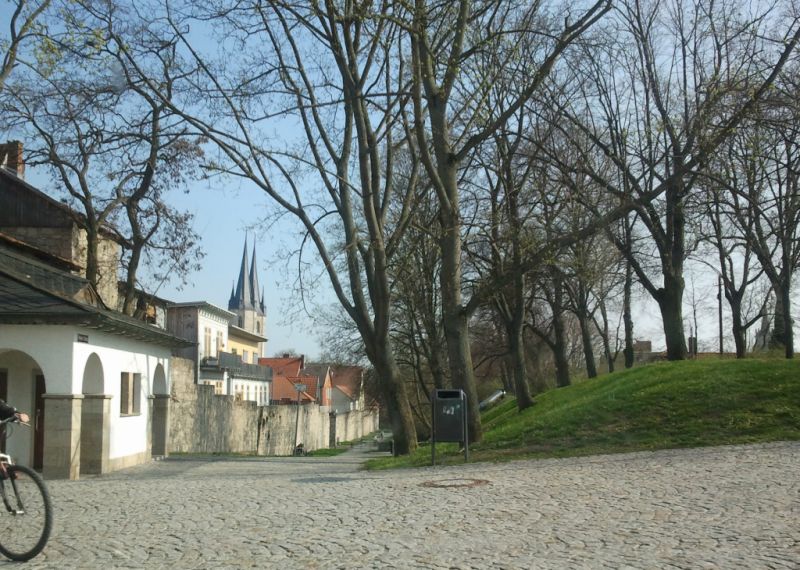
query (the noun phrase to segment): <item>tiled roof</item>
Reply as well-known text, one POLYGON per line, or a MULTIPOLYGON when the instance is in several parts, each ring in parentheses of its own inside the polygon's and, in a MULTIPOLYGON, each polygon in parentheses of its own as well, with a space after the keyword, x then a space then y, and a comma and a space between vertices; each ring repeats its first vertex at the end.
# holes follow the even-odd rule
POLYGON ((322 364, 307 364, 303 370, 303 373, 318 377, 320 378, 320 385, 324 382, 328 374, 330 369, 328 365, 322 364))
POLYGON ((332 385, 353 400, 359 398, 362 386, 363 373, 364 369, 358 366, 335 366, 331 366, 332 374, 332 385))
POLYGON ((259 358, 259 364, 270 366, 275 372, 287 376, 299 376, 304 364, 304 356, 294 356, 290 357, 267 357, 259 358))
POLYGON ((79 300, 85 303, 98 306, 102 305, 100 298, 91 288, 87 280, 83 278, 64 271, 60 271, 46 264, 12 250, 0 244, 0 268, 5 274, 13 276, 38 288, 72 300, 79 300))
POLYGON ((316 379, 311 377, 290 377, 273 371, 272 395, 271 398, 274 401, 296 402, 298 393, 294 386, 297 383, 302 383, 306 385, 306 390, 300 393, 300 399, 302 403, 310 403, 315 401, 314 392, 315 394, 315 384, 316 379))
POLYGON ((20 240, 6 233, 0 232, 0 243, 8 250, 13 250, 22 253, 30 258, 34 258, 56 268, 66 271, 81 271, 81 266, 68 259, 55 255, 36 246, 20 240))
POLYGON ((86 281, 70 274, 53 269, 32 260, 24 260, 0 248, 1 255, 0 260, 0 324, 68 324, 82 326, 171 347, 190 346, 195 344, 173 336, 164 330, 103 307, 85 303, 82 299, 92 297, 85 292, 86 281))

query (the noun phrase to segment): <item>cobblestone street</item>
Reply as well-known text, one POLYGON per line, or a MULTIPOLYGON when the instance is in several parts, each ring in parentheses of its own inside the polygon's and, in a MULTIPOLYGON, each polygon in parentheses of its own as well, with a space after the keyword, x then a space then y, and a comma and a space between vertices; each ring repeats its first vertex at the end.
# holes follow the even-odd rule
MULTIPOLYGON (((800 442, 563 459, 431 468, 374 473, 357 470, 366 453, 358 449, 334 458, 173 458, 106 476, 79 481, 48 481, 57 515, 53 535, 43 553, 24 568, 502 568, 506 569, 621 568, 800 568, 800 442)), ((0 570, 13 564, 0 560, 0 570)))

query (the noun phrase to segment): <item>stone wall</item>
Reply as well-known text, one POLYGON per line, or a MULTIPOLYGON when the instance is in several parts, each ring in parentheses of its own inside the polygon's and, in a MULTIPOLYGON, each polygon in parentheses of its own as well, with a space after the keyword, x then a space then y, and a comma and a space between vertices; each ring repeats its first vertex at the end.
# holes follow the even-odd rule
MULTIPOLYGON (((253 402, 236 402, 233 396, 215 395, 212 386, 194 384, 194 363, 190 360, 173 357, 170 367, 171 378, 170 427, 168 449, 169 453, 242 453, 264 455, 290 455, 297 442, 302 442, 307 450, 311 450, 329 447, 331 431, 331 417, 327 409, 312 405, 296 406, 292 405, 258 406, 253 402)), ((342 413, 336 416, 336 440, 351 441, 378 429, 378 411, 342 413)))
POLYGON ((346 413, 337 414, 336 419, 336 430, 335 435, 337 442, 351 442, 359 439, 371 433, 378 431, 379 427, 378 422, 379 416, 377 411, 369 410, 363 411, 353 411, 346 413))
MULTIPOLYGON (((70 225, 65 227, 59 226, 54 227, 20 226, 0 227, 0 231, 57 256, 70 261, 81 267, 81 275, 85 277, 85 269, 87 261, 88 242, 85 230, 70 225)), ((120 246, 114 241, 102 235, 98 241, 98 272, 96 289, 103 301, 108 307, 117 308, 119 301, 118 291, 120 246)))

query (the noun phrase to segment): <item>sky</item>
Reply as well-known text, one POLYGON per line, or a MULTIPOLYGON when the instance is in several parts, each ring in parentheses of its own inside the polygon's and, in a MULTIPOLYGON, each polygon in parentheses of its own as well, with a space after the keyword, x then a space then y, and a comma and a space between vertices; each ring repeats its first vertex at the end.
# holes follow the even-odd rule
MULTIPOLYGON (((268 198, 257 187, 238 184, 231 180, 195 182, 187 193, 176 192, 170 197, 173 205, 194 214, 194 230, 200 237, 205 256, 201 269, 190 276, 187 285, 180 287, 178 283, 166 283, 153 293, 164 299, 176 302, 205 301, 225 309, 239 273, 245 239, 248 245, 248 265, 255 245, 259 282, 264 288, 267 317, 267 354, 271 356, 291 352, 305 355, 310 361, 319 358, 324 349, 321 342, 325 329, 312 316, 319 308, 335 303, 326 278, 322 278, 313 298, 306 299, 305 310, 295 289, 297 270, 296 259, 287 261, 287 252, 296 248, 300 238, 296 228, 286 219, 267 225, 264 221, 270 214, 268 198)), ((716 310, 716 284, 699 278, 694 295, 699 299, 698 322, 700 349, 715 351, 718 346, 718 326, 716 310)), ((654 351, 664 350, 665 346, 658 307, 648 295, 640 290, 634 304, 635 339, 652 341, 654 351)), ((692 324, 692 277, 687 275, 687 288, 684 299, 684 316, 688 338, 692 324)), ((25 179, 51 195, 52 184, 46 175, 28 168, 25 179)), ((729 335, 728 303, 724 305, 725 321, 725 335, 729 335)), ((734 350, 732 341, 729 337, 726 341, 726 350, 734 350)))
MULTIPOLYGON (((180 288, 174 283, 166 284, 155 292, 159 297, 177 302, 204 301, 225 308, 239 272, 245 238, 248 244, 248 263, 255 244, 259 283, 264 286, 267 312, 267 354, 272 355, 290 351, 305 355, 311 359, 319 356, 323 349, 319 339, 325 332, 310 314, 334 302, 325 276, 319 280, 321 284, 303 311, 295 286, 297 279, 297 265, 287 261, 287 253, 297 247, 300 237, 296 229, 284 220, 269 226, 262 221, 269 215, 267 197, 258 188, 238 184, 230 180, 216 180, 193 183, 188 194, 176 192, 171 200, 175 206, 194 214, 194 229, 201 237, 205 254, 201 270, 190 276, 188 285, 180 288)), ((655 350, 663 350, 664 344, 659 312, 656 304, 645 294, 640 294, 635 309, 635 337, 641 340, 651 340, 655 350)), ((703 304, 698 319, 701 349, 717 345, 716 294, 714 278, 712 283, 700 283, 696 292, 703 304)), ((691 283, 687 276, 687 288, 684 304, 687 337, 691 318, 691 283)), ((51 186, 49 179, 31 172, 28 180, 48 193, 51 186)), ((699 275, 708 274, 707 268, 700 268, 699 275)), ((4 6, 0 8, 0 21, 4 17, 3 10, 4 6)), ((733 349, 729 339, 727 349, 733 349)), ((724 310, 727 318, 728 309, 725 305, 724 310)))
MULTIPOLYGON (((267 312, 266 335, 268 339, 266 352, 269 356, 290 352, 306 355, 311 361, 319 356, 322 350, 318 339, 322 333, 311 317, 314 307, 305 312, 298 308, 297 296, 294 291, 296 265, 286 262, 284 252, 290 249, 294 229, 285 220, 266 228, 262 221, 268 215, 267 199, 261 191, 253 187, 240 187, 229 181, 212 182, 197 182, 191 186, 188 193, 176 192, 171 196, 171 204, 194 214, 194 231, 200 236, 205 256, 200 270, 189 277, 187 286, 179 287, 179 283, 166 283, 154 293, 161 298, 175 302, 204 301, 227 310, 232 287, 238 279, 245 239, 248 245, 248 267, 251 261, 255 244, 259 284, 264 288, 265 304, 267 312)), ((26 168, 25 180, 49 195, 55 196, 49 176, 41 170, 26 168)), ((324 284, 316 293, 318 298, 328 298, 324 284)))
POLYGON ((169 283, 156 292, 159 297, 178 302, 204 301, 226 309, 232 288, 238 279, 244 245, 247 239, 249 267, 255 246, 258 283, 263 287, 267 314, 266 335, 268 339, 266 353, 271 355, 293 352, 305 355, 312 360, 320 355, 321 347, 317 339, 321 334, 308 313, 298 309, 294 289, 295 277, 292 264, 286 262, 285 253, 292 230, 288 224, 280 223, 267 228, 263 221, 268 213, 266 196, 255 187, 233 187, 225 182, 218 185, 199 183, 193 185, 188 194, 176 193, 173 199, 176 205, 194 214, 194 230, 201 238, 205 257, 201 263, 202 269, 190 276, 188 285, 181 287, 176 283, 169 283))
MULTIPOLYGON (((264 287, 267 314, 267 354, 271 355, 291 351, 313 359, 320 354, 319 331, 309 315, 317 307, 311 306, 305 311, 299 308, 298 297, 293 293, 297 272, 296 265, 287 264, 283 251, 292 250, 293 230, 285 220, 268 229, 260 222, 267 214, 267 199, 256 187, 243 188, 228 180, 219 180, 212 182, 199 182, 192 185, 188 194, 176 191, 171 198, 172 205, 194 214, 194 229, 201 237, 205 257, 202 262, 202 269, 191 276, 186 286, 178 288, 175 283, 168 283, 153 292, 162 298, 176 302, 205 301, 226 309, 232 286, 238 278, 245 238, 248 243, 248 265, 255 244, 259 283, 264 287)), ((56 197, 50 176, 44 171, 27 167, 25 176, 27 181, 49 195, 56 197)), ((0 22, 6 27, 12 6, 4 2, 0 4, 0 22)), ((324 280, 320 280, 321 284, 315 292, 316 296, 330 303, 332 298, 326 289, 324 280)), ((15 133, 2 133, 4 140, 14 140, 22 136, 15 133)))

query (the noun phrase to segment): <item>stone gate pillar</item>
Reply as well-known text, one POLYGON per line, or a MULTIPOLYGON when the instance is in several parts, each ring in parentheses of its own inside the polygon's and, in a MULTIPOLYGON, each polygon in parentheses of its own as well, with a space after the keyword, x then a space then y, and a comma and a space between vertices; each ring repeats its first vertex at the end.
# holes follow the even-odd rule
POLYGON ((153 396, 151 410, 152 456, 168 456, 169 423, 169 410, 170 394, 157 394, 153 396))
POLYGON ((80 469, 81 474, 102 474, 109 472, 109 449, 111 414, 111 403, 112 395, 98 394, 85 394, 82 406, 80 469))
POLYGON ((45 408, 43 463, 43 476, 48 479, 78 479, 80 470, 80 452, 81 418, 83 395, 69 394, 44 394, 45 408))

